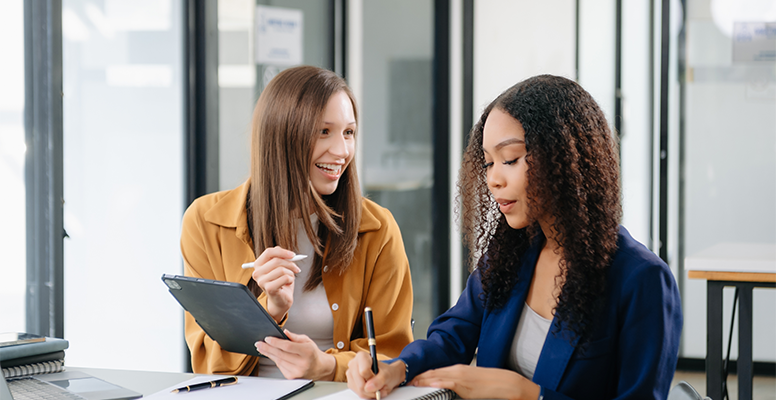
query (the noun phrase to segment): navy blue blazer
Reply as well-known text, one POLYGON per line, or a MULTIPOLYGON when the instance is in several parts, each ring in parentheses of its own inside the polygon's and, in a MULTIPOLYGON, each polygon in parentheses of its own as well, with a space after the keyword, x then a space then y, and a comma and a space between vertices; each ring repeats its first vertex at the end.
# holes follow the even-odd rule
MULTIPOLYGON (((554 319, 540 354, 533 379, 541 388, 541 399, 666 399, 675 370, 682 325, 681 301, 675 280, 668 266, 657 256, 630 236, 625 227, 620 227, 617 251, 607 274, 607 281, 601 313, 596 316, 587 346, 577 347, 577 338, 554 319)), ((408 381, 418 374, 428 370, 458 364, 469 364, 477 350, 477 366, 507 369, 508 355, 525 301, 540 249, 537 243, 526 251, 519 269, 519 278, 505 307, 487 311, 480 297, 482 286, 479 270, 473 271, 456 305, 440 316, 430 326, 426 340, 417 340, 406 346, 398 358, 408 365, 408 381)))

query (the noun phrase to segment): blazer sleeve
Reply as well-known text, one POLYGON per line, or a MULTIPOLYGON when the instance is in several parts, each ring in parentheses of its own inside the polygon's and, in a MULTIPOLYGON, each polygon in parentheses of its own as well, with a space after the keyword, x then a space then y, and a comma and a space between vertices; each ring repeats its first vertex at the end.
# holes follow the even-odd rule
MULTIPOLYGON (((398 225, 387 210, 386 215, 381 221, 381 238, 375 243, 366 243, 370 251, 378 251, 377 256, 367 255, 366 263, 373 261, 371 277, 365 286, 364 305, 372 308, 375 325, 375 331, 379 359, 384 360, 397 356, 405 346, 413 340, 411 323, 413 304, 413 294, 409 263, 406 254, 398 225)), ((365 324, 362 317, 356 319, 361 322, 361 326, 355 326, 353 330, 362 329, 361 334, 351 332, 349 351, 341 351, 335 348, 326 350, 335 357, 337 365, 334 380, 344 383, 347 379, 346 374, 349 361, 355 357, 356 352, 369 350, 365 324)), ((361 314, 364 309, 359 309, 354 311, 361 314)), ((369 272, 370 266, 366 265, 365 270, 369 272)))
MULTIPOLYGON (((194 373, 207 374, 226 374, 251 375, 258 362, 257 357, 225 351, 202 330, 190 313, 185 312, 184 326, 185 330, 185 338, 191 354, 191 362, 194 373)), ((181 239, 180 245, 184 264, 184 275, 194 277, 209 279, 216 279, 207 249, 209 244, 205 222, 197 210, 196 201, 186 212, 183 217, 181 239)))
MULTIPOLYGON (((637 269, 624 280, 618 289, 619 297, 617 316, 619 323, 619 340, 616 344, 616 364, 614 368, 618 373, 613 399, 666 399, 676 366, 682 325, 681 299, 673 275, 666 265, 653 263, 637 269)), ((542 387, 542 395, 544 399, 570 399, 565 395, 542 387)))
POLYGON ((646 398, 663 399, 667 397, 676 366, 683 321, 680 296, 673 275, 666 265, 651 265, 647 268, 640 269, 638 274, 631 274, 623 286, 623 299, 620 314, 623 321, 618 348, 620 376, 617 389, 618 399, 635 398, 646 398))
POLYGON ((404 349, 398 359, 404 361, 408 368, 407 383, 417 375, 428 370, 444 367, 456 364, 468 364, 472 360, 480 338, 481 328, 485 310, 484 305, 480 297, 482 290, 480 271, 476 269, 468 278, 466 287, 454 306, 433 321, 429 328, 426 340, 417 340, 413 342, 404 349))

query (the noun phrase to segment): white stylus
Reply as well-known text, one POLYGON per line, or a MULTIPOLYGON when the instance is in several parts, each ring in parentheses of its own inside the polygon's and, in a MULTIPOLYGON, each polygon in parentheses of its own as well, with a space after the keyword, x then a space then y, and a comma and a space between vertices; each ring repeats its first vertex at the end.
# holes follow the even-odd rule
MULTIPOLYGON (((294 262, 302 260, 308 257, 307 255, 295 255, 294 257, 289 260, 289 261, 294 262)), ((242 264, 242 268, 244 269, 253 268, 255 263, 252 262, 248 263, 242 264)))

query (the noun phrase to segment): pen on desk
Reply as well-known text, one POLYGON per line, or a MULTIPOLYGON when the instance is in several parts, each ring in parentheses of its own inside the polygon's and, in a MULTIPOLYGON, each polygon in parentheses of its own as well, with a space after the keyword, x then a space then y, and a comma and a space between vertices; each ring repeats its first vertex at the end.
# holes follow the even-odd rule
MULTIPOLYGON (((289 260, 289 261, 293 262, 300 261, 308 257, 306 256, 308 255, 295 255, 294 257, 289 260)), ((250 263, 246 263, 242 264, 242 268, 244 269, 253 268, 255 263, 251 262, 250 263)))
POLYGON ((237 383, 237 377, 228 377, 230 378, 219 379, 214 381, 210 381, 178 388, 171 391, 171 393, 188 392, 208 388, 213 388, 222 386, 231 385, 237 383))
MULTIPOLYGON (((367 328, 367 333, 368 343, 372 360, 372 371, 376 376, 379 371, 377 355, 375 334, 374 325, 371 307, 366 307, 364 313, 365 311, 365 317, 367 328)), ((378 390, 376 393, 376 399, 379 400, 381 399, 380 393, 378 390)))

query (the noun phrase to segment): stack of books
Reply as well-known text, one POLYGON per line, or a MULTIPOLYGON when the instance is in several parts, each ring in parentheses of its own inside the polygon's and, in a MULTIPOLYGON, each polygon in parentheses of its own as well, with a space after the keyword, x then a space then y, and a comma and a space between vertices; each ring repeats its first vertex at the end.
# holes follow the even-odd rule
POLYGON ((8 378, 38 374, 60 372, 64 370, 64 351, 69 345, 68 340, 23 333, 13 333, 0 333, 0 363, 4 377, 8 378))

